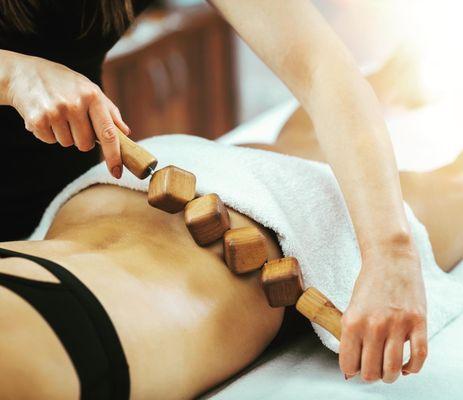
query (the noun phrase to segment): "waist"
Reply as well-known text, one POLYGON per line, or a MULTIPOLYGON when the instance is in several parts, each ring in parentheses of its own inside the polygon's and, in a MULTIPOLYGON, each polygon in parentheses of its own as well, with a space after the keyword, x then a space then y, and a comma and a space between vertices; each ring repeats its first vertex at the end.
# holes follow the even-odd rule
MULTIPOLYGON (((166 263, 176 265, 189 262, 196 257, 201 258, 208 254, 215 258, 222 255, 222 239, 206 247, 199 247, 192 238, 185 225, 183 212, 175 214, 169 214, 148 205, 146 193, 112 185, 97 184, 81 191, 62 206, 56 215, 45 238, 77 241, 92 250, 125 253, 133 252, 136 247, 138 254, 144 253, 149 256, 166 263)), ((250 226, 256 226, 266 238, 270 258, 277 258, 281 256, 281 250, 273 233, 249 218, 229 208, 231 228, 250 226)))

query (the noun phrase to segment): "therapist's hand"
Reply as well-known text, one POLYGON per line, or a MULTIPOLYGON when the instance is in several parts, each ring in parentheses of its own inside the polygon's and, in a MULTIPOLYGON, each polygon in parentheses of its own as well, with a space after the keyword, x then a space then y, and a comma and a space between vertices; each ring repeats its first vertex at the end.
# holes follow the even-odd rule
POLYGON ((100 141, 104 157, 109 170, 114 177, 119 178, 122 173, 122 165, 119 140, 116 131, 117 126, 124 134, 129 134, 129 129, 122 119, 118 109, 104 94, 99 87, 84 76, 60 64, 43 59, 14 53, 10 61, 14 67, 9 75, 8 90, 8 103, 18 111, 24 119, 26 129, 33 133, 37 138, 47 143, 59 143, 65 147, 75 145, 80 151, 89 151, 94 147, 96 138, 100 141))
POLYGON ((419 372, 427 355, 426 301, 419 257, 414 249, 400 250, 371 250, 364 258, 362 267, 356 282, 349 306, 343 316, 339 360, 341 370, 349 377, 360 373, 362 379, 369 382, 381 379, 387 383, 392 383, 400 376, 401 370, 404 375, 419 372), (409 362, 402 367, 404 343, 410 339, 411 349, 411 357, 409 362))

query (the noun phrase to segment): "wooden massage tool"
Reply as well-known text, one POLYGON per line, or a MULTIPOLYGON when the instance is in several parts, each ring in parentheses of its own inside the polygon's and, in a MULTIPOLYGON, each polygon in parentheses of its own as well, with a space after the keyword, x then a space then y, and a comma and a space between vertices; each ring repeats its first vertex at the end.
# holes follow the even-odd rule
POLYGON ((155 172, 157 164, 157 159, 145 149, 130 139, 121 131, 116 130, 120 142, 121 156, 123 165, 137 177, 140 179, 144 179, 151 175, 148 193, 148 201, 150 205, 170 213, 175 213, 184 209, 185 205, 195 197, 196 177, 189 172, 173 166, 168 166, 155 172))
POLYGON ((310 287, 304 291, 301 271, 297 258, 287 257, 268 261, 266 239, 256 227, 248 227, 231 229, 228 211, 218 195, 214 193, 195 198, 196 178, 192 173, 171 165, 156 171, 157 159, 146 150, 134 142, 121 132, 118 132, 123 163, 137 178, 144 179, 151 175, 148 193, 148 203, 154 207, 170 213, 177 213, 184 209, 184 218, 187 228, 198 245, 205 246, 223 237, 223 254, 227 266, 234 274, 242 274, 261 269, 261 280, 266 297, 271 307, 282 307, 295 305, 297 310, 310 320, 325 328, 339 340, 341 336, 341 313, 328 298, 314 287, 310 287))

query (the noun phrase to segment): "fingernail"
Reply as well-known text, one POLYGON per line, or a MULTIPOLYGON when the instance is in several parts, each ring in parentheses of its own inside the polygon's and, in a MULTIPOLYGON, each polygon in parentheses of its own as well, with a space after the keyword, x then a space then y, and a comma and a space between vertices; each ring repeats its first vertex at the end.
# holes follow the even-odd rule
POLYGON ((355 375, 356 374, 350 375, 348 374, 344 374, 345 380, 348 380, 354 377, 355 375))
POLYGON ((121 176, 121 168, 118 166, 114 167, 113 167, 111 171, 112 175, 117 179, 119 179, 121 176))
POLYGON ((405 376, 409 375, 410 373, 410 372, 406 370, 402 370, 402 375, 405 376))

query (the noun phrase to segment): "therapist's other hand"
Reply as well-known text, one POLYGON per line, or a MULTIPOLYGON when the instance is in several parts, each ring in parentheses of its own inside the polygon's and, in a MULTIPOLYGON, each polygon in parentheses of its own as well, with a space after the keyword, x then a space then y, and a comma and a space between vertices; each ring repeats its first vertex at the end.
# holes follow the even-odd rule
POLYGON ((339 359, 340 367, 347 378, 359 374, 364 381, 372 382, 381 379, 387 383, 393 383, 401 374, 417 373, 422 367, 427 355, 427 339, 426 300, 419 256, 413 248, 400 249, 400 244, 396 249, 374 250, 364 256, 362 267, 356 282, 349 306, 343 316, 339 359), (410 339, 411 355, 409 362, 402 366, 404 343, 410 339))
POLYGON ((119 110, 105 95, 98 86, 82 75, 62 65, 41 58, 22 55, 18 54, 9 78, 8 93, 9 104, 19 112, 25 121, 25 127, 39 139, 47 143, 59 143, 66 148, 74 144, 81 151, 90 151, 95 145, 95 140, 99 139, 108 169, 114 177, 119 178, 122 173, 122 165, 119 140, 117 134, 117 127, 127 135, 131 132, 122 119, 119 110))

